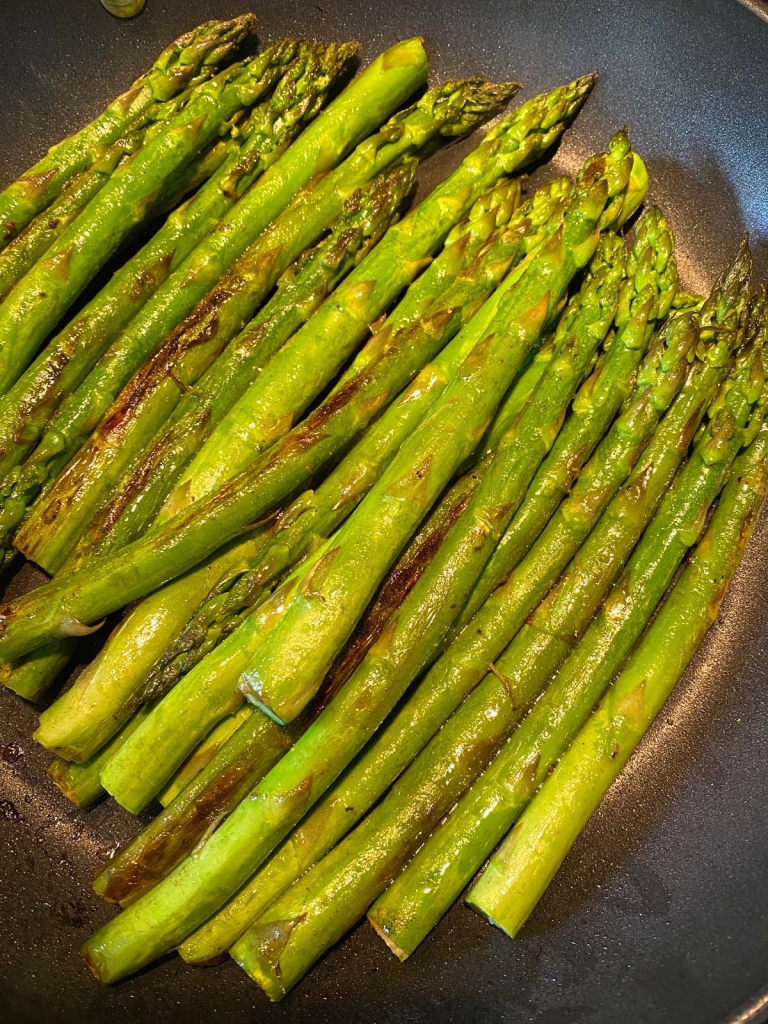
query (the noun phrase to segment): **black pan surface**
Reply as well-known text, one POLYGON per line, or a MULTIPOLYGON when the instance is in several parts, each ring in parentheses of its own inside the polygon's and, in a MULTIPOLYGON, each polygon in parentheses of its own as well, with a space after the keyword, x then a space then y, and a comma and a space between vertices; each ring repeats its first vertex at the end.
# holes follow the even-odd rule
MULTIPOLYGON (((409 962, 399 965, 364 923, 323 961, 285 1002, 274 1007, 234 964, 195 970, 173 958, 110 990, 90 978, 77 952, 82 940, 113 913, 89 891, 91 872, 112 846, 136 832, 136 821, 111 803, 84 814, 75 811, 43 776, 47 758, 29 739, 36 715, 8 693, 0 693, 0 1019, 15 1022, 276 1022, 399 1024, 617 1024, 707 1024, 764 1021, 768 1014, 768 923, 768 603, 768 523, 764 518, 715 628, 657 723, 588 827, 521 936, 513 942, 459 905, 409 962)), ((555 158, 556 170, 571 170, 624 122, 652 172, 651 199, 663 206, 677 235, 683 281, 690 289, 706 290, 749 230, 760 276, 768 276, 768 4, 730 0, 381 0, 376 4, 351 0, 266 0, 257 6, 263 40, 290 33, 362 40, 367 58, 399 37, 423 34, 432 59, 433 78, 479 72, 495 78, 522 78, 525 97, 584 71, 599 69, 602 81, 555 158)), ((9 180, 58 139, 93 116, 177 33, 206 18, 232 15, 248 5, 231 0, 148 0, 146 11, 135 21, 117 22, 94 0, 0 0, 0 182, 9 180)), ((443 176, 458 158, 456 147, 431 162, 426 177, 443 176)), ((28 569, 10 587, 30 585, 28 569)))

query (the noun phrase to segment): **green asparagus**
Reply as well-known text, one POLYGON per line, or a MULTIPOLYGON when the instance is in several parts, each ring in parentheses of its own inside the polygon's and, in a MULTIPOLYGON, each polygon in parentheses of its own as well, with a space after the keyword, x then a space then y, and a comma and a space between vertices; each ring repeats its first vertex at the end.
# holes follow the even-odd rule
MULTIPOLYGON (((209 593, 215 606, 233 579, 251 569, 233 597, 236 609, 239 601, 248 610, 271 577, 293 564, 312 546, 315 537, 327 536, 356 506, 424 412, 431 394, 436 391, 433 374, 428 387, 426 370, 421 373, 399 407, 384 415, 316 492, 300 496, 275 523, 269 534, 263 530, 253 553, 242 551, 242 541, 214 556, 203 570, 189 573, 151 597, 130 614, 123 629, 137 629, 142 638, 142 659, 125 659, 120 643, 107 643, 96 667, 74 705, 66 696, 45 713, 40 741, 71 744, 84 728, 90 745, 78 748, 79 757, 98 748, 104 737, 99 722, 113 729, 128 715, 136 700, 146 699, 147 694, 161 693, 200 658, 187 665, 170 664, 178 652, 172 645, 166 658, 162 653, 169 642, 168 622, 180 631, 194 607, 189 601, 203 601, 209 593), (160 607, 162 627, 154 642, 149 638, 160 607), (46 731, 53 719, 59 724, 52 734, 46 731), (176 593, 183 587, 184 602, 176 593)), ((508 259, 517 251, 523 227, 545 224, 559 211, 562 187, 558 182, 535 196, 494 240, 496 224, 503 229, 510 214, 507 188, 502 188, 498 203, 473 222, 472 228, 444 250, 418 282, 419 303, 412 301, 412 287, 398 306, 394 318, 409 327, 409 318, 468 305, 489 292, 505 271, 508 259), (477 252, 476 239, 481 236, 490 244, 477 252), (463 255, 468 249, 476 255, 464 265, 463 255), (448 268, 458 275, 451 286, 448 268)), ((185 651, 196 626, 179 645, 185 651)), ((524 234, 525 239, 536 236, 535 230, 524 234)), ((485 195, 477 203, 488 202, 485 195)))
MULTIPOLYGON (((83 631, 83 622, 95 622, 105 612, 145 594, 199 562, 254 520, 254 504, 249 489, 244 484, 248 472, 237 476, 211 499, 204 500, 114 554, 96 561, 87 571, 74 574, 65 582, 50 584, 0 612, 0 659, 13 660, 50 639, 83 631)), ((398 249, 409 252, 415 240, 405 235, 427 216, 431 226, 424 225, 430 252, 484 191, 499 177, 545 150, 561 133, 568 119, 578 111, 594 80, 590 76, 530 102, 492 128, 485 140, 435 192, 398 226, 402 245, 385 246, 388 235, 371 255, 385 253, 388 273, 399 264, 398 249)), ((347 280, 362 274, 370 255, 347 280)))
POLYGON ((552 237, 535 257, 529 274, 500 301, 499 316, 503 329, 474 348, 457 379, 446 390, 371 493, 307 569, 290 600, 279 590, 273 600, 281 607, 241 683, 249 699, 279 721, 289 721, 309 700, 372 596, 373 591, 444 486, 480 438, 528 350, 557 311, 571 278, 590 258, 597 242, 601 217, 608 195, 607 177, 611 177, 620 209, 632 161, 628 138, 623 133, 612 140, 612 153, 606 159, 612 173, 580 187, 566 216, 562 230, 552 237), (614 167, 624 168, 624 178, 613 175, 614 167))
POLYGON ((181 36, 165 49, 150 70, 134 82, 132 87, 112 102, 94 121, 50 150, 48 154, 0 194, 0 247, 18 234, 33 218, 50 204, 66 181, 91 164, 99 147, 115 141, 157 103, 169 100, 188 85, 200 71, 225 60, 255 26, 256 18, 247 14, 228 21, 209 21, 181 36))
POLYGON ((271 98, 255 107, 226 147, 231 151, 211 182, 171 217, 156 234, 112 279, 108 285, 58 334, 0 403, 0 473, 4 498, 0 526, 6 546, 26 510, 47 482, 59 472, 96 426, 120 389, 163 337, 205 292, 207 285, 194 279, 185 257, 212 232, 206 243, 200 245, 203 262, 221 242, 215 226, 265 170, 277 161, 306 121, 314 116, 355 49, 351 47, 304 47, 286 69, 271 98), (41 432, 62 402, 62 406, 41 441, 41 432), (169 320, 158 315, 170 303, 169 320), (147 301, 146 310, 125 330, 147 301), (40 441, 23 467, 21 462, 40 441), (170 274, 174 281, 162 288, 170 274), (160 295, 148 302, 159 288, 160 295))
POLYGON ((765 426, 738 460, 709 526, 683 572, 621 674, 570 746, 469 894, 468 904, 510 935, 516 935, 536 905, 578 835, 666 701, 716 617, 730 582, 748 543, 768 488, 768 431, 765 426))
MULTIPOLYGON (((456 648, 457 641, 421 680, 349 770, 322 799, 272 857, 229 904, 181 945, 181 955, 192 962, 205 961, 227 950, 278 895, 346 833, 418 753, 453 712, 485 672, 487 663, 480 652, 479 660, 450 661, 456 648), (446 664, 455 664, 458 670, 446 673, 446 664)), ((629 412, 634 418, 615 431, 617 442, 633 437, 629 430, 630 422, 637 427, 642 423, 641 407, 648 409, 646 435, 652 429, 661 408, 668 404, 681 384, 691 340, 667 351, 667 358, 654 359, 655 378, 649 365, 641 375, 643 380, 637 402, 629 412)), ((613 468, 620 453, 618 442, 606 450, 606 466, 613 468)), ((642 438, 635 437, 635 445, 642 449, 642 438)), ((599 497, 601 482, 595 481, 599 497)))
MULTIPOLYGON (((763 355, 759 346, 751 345, 739 355, 736 366, 714 403, 708 426, 633 553, 626 570, 570 659, 566 650, 556 662, 551 657, 532 673, 525 646, 515 641, 495 664, 495 672, 479 685, 448 727, 457 734, 468 728, 477 714, 492 714, 498 706, 500 718, 517 719, 522 710, 548 682, 553 670, 562 666, 551 685, 490 766, 369 914, 373 924, 399 957, 409 955, 453 902, 530 798, 570 734, 569 729, 587 713, 620 666, 672 578, 686 550, 701 531, 708 508, 722 486, 731 463, 741 444, 762 420, 764 412, 763 355)), ((543 632, 566 625, 571 632, 558 632, 558 643, 571 649, 590 617, 575 612, 558 618, 558 605, 568 598, 569 579, 567 575, 548 618, 541 614, 548 602, 540 606, 533 620, 543 632)), ((583 581, 582 592, 591 584, 602 598, 606 593, 593 535, 572 564, 583 581)), ((638 535, 631 517, 641 510, 642 502, 624 508, 623 529, 638 535)))
POLYGON ((104 187, 0 305, 0 394, 5 394, 24 371, 51 330, 71 304, 135 226, 143 220, 167 179, 205 147, 240 108, 251 105, 273 86, 283 65, 295 55, 297 43, 290 40, 267 49, 234 72, 227 69, 198 89, 192 99, 165 129, 116 169, 104 187))
MULTIPOLYGON (((467 131, 499 107, 514 87, 491 85, 475 78, 461 82, 452 82, 427 94, 414 108, 398 115, 377 135, 367 140, 344 162, 274 222, 209 295, 126 386, 99 429, 55 483, 16 542, 26 554, 51 572, 58 569, 110 488, 178 402, 180 394, 179 380, 188 387, 242 327, 287 265, 338 216, 348 195, 384 168, 421 149, 431 139, 442 134, 452 135, 467 131)), ((317 393, 308 389, 325 385, 329 370, 317 359, 307 363, 316 373, 296 371, 294 359, 303 360, 323 315, 319 310, 310 329, 300 332, 253 385, 259 395, 270 386, 279 388, 272 404, 282 399, 291 415, 317 393), (284 387, 285 380, 298 377, 294 393, 284 387)), ((291 422, 268 406, 263 415, 274 425, 273 438, 291 422)), ((334 362, 345 358, 345 346, 339 342, 324 348, 332 373, 334 362)), ((215 436, 228 436, 228 416, 215 436)), ((235 463, 236 454, 228 449, 228 464, 235 463)), ((325 308, 333 313, 336 304, 330 303, 325 308)), ((259 446, 249 448, 251 458, 259 446)))
MULTIPOLYGON (((207 918, 239 887, 341 771, 383 719, 398 698, 397 685, 370 688, 366 696, 366 715, 364 724, 352 710, 361 696, 354 687, 355 673, 279 763, 197 851, 193 860, 187 859, 167 877, 87 942, 85 954, 92 969, 104 980, 113 980, 136 969, 179 941, 207 918)), ((578 246, 579 259, 587 260, 596 243, 596 227, 609 196, 604 177, 582 186, 569 212, 581 221, 579 233, 567 222, 561 235, 578 246)), ((472 351, 464 379, 469 379, 485 360, 492 342, 472 351)), ((555 256, 547 243, 530 265, 540 267, 555 256)), ((520 287, 507 292, 507 299, 526 288, 520 287)), ((528 300, 540 307, 544 304, 530 295, 528 300)), ((545 319, 544 309, 534 319, 545 319)), ((508 363, 504 373, 514 373, 508 363)))

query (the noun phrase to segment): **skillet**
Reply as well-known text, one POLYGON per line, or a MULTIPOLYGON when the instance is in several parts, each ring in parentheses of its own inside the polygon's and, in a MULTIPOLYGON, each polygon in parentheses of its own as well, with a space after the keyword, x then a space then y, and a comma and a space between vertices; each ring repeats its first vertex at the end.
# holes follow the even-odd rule
MULTIPOLYGON (((592 820, 521 935, 513 942, 458 905, 412 959, 399 965, 364 923, 330 953, 284 1003, 273 1007, 234 963, 194 970, 173 957, 112 989, 101 988, 88 974, 77 951, 85 936, 113 913, 90 892, 90 876, 111 847, 135 833, 137 822, 111 802, 80 814, 45 779, 46 754, 31 743, 35 712, 8 693, 0 693, 0 1019, 16 1022, 245 1022, 325 1024, 524 1024, 752 1024, 768 1019, 768 707, 768 522, 764 518, 714 629, 650 733, 592 820)), ((625 122, 651 173, 651 200, 663 206, 677 237, 684 286, 705 291, 732 255, 745 231, 750 232, 758 275, 768 278, 768 5, 759 0, 444 0, 315 0, 262 0, 257 9, 262 40, 290 34, 361 40, 366 58, 408 34, 426 36, 434 80, 472 73, 524 81, 523 98, 588 70, 600 70, 601 82, 544 175, 571 171, 625 122)), ((95 0, 0 0, 0 182, 9 181, 51 144, 92 117, 178 33, 207 18, 229 16, 248 6, 237 0, 149 0, 143 15, 126 23, 111 18, 95 0)), ((421 186, 446 175, 471 143, 454 147, 429 161, 421 186)), ((3 584, 9 596, 33 585, 36 574, 28 566, 3 584)))

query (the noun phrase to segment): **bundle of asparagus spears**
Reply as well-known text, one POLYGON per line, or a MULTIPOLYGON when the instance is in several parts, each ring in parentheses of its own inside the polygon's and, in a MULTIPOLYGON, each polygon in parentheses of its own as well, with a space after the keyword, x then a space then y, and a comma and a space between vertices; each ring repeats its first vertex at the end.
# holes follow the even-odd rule
POLYGON ((519 86, 468 78, 421 91, 429 70, 420 38, 394 44, 352 79, 357 44, 283 40, 242 61, 229 60, 254 23, 250 15, 201 26, 173 43, 132 88, 0 194, 0 526, 5 564, 22 554, 52 575, 49 582, 0 608, 2 681, 27 700, 42 697, 94 629, 105 635, 98 656, 41 714, 35 738, 56 756, 48 775, 81 808, 108 794, 134 814, 159 801, 159 814, 97 872, 94 891, 124 909, 84 945, 89 968, 105 983, 122 978, 176 947, 187 962, 205 963, 227 952, 276 1000, 364 915, 401 960, 411 954, 468 885, 467 904, 513 936, 523 924, 594 809, 652 722, 713 621, 753 529, 768 483, 765 290, 753 286, 746 242, 706 299, 680 291, 671 228, 652 205, 626 230, 648 191, 647 169, 622 129, 576 175, 530 189, 519 171, 549 155, 596 82, 590 74, 531 99, 500 118, 456 169, 417 205, 408 201, 419 162, 501 112, 519 86), (118 269, 83 307, 76 300, 117 253, 118 269))

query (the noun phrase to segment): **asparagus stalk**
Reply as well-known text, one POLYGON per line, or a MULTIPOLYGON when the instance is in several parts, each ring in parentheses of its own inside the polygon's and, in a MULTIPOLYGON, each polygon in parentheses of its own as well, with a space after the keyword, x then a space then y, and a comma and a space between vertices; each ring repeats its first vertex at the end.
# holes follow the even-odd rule
POLYGON ((579 834, 663 706, 713 622, 751 536, 768 487, 768 432, 764 426, 747 450, 739 457, 709 525, 686 567, 621 674, 571 744, 554 771, 488 865, 468 896, 469 905, 513 937, 521 929, 579 834))
MULTIPOLYGON (((512 87, 490 85, 474 78, 460 83, 452 82, 427 94, 414 108, 397 116, 377 135, 367 140, 340 166, 326 176, 315 189, 285 212, 241 259, 184 324, 173 333, 150 362, 141 369, 123 391, 96 434, 61 475, 18 540, 27 554, 51 571, 58 569, 109 489, 180 399, 180 389, 174 378, 193 385, 201 362, 205 368, 252 314, 284 268, 337 217, 351 191, 408 154, 416 152, 436 136, 469 130, 504 102, 512 87)), ((280 380, 277 386, 290 414, 311 399, 327 381, 325 364, 318 359, 315 373, 297 371, 296 366, 317 327, 301 332, 254 386, 260 395, 267 381, 280 380), (284 388, 285 375, 297 374, 299 379, 293 392, 284 388)), ((339 344, 327 350, 333 372, 332 355, 338 350, 338 359, 344 359, 345 345, 339 344)), ((271 407, 265 415, 285 424, 285 415, 271 407)), ((220 432, 227 433, 226 419, 220 432)))
MULTIPOLYGON (((390 410, 384 413, 336 470, 315 491, 300 495, 274 523, 270 545, 253 567, 225 591, 214 594, 159 660, 154 675, 163 691, 235 629, 263 593, 265 587, 332 532, 351 513, 405 439, 424 415, 451 372, 449 362, 456 359, 451 344, 429 365, 390 410)), ((438 315, 444 324, 440 333, 447 339, 460 320, 466 321, 503 275, 512 260, 530 245, 538 245, 539 232, 533 228, 559 216, 560 183, 556 183, 524 206, 498 238, 469 259, 452 284, 439 294, 445 283, 444 263, 468 257, 467 234, 448 247, 409 291, 389 319, 400 325, 399 332, 408 331, 405 341, 426 356, 433 344, 431 338, 438 315), (409 322, 414 305, 422 315, 421 321, 409 322), (423 297, 417 304, 412 299, 414 290, 423 297), (452 309, 460 314, 446 316, 452 309), (521 240, 521 228, 527 230, 521 240)), ((373 337, 381 352, 381 335, 387 333, 390 348, 398 339, 388 324, 373 337)), ((486 226, 489 232, 500 214, 492 208, 492 222, 486 226)))
POLYGON ((112 102, 94 121, 50 150, 48 154, 0 194, 0 246, 4 245, 19 232, 56 197, 65 182, 91 164, 101 146, 109 145, 120 137, 157 103, 169 100, 186 87, 199 73, 225 60, 255 26, 256 18, 249 13, 228 21, 209 21, 179 37, 163 51, 151 69, 134 82, 131 88, 112 102))
MULTIPOLYGON (((477 774, 505 733, 499 715, 473 714, 456 730, 451 722, 429 745, 371 814, 338 846, 270 906, 235 947, 232 954, 273 999, 281 999, 323 953, 356 922, 477 774)), ((663 508, 652 540, 667 549, 649 560, 651 583, 641 572, 632 577, 638 581, 628 601, 626 584, 620 595, 625 611, 621 629, 610 609, 605 618, 610 621, 612 666, 623 658, 613 647, 631 645, 671 578, 690 541, 690 530, 703 523, 701 497, 712 492, 689 485, 688 502, 665 518, 663 508)), ((733 431, 732 413, 729 409, 728 426, 708 440, 712 448, 703 462, 713 480, 722 483, 728 456, 743 438, 740 430, 733 431)), ((549 759, 543 757, 532 770, 529 755, 516 772, 500 774, 495 779, 495 793, 505 792, 504 780, 518 780, 518 789, 530 790, 532 773, 545 775, 549 759)), ((370 913, 371 919, 390 937, 391 905, 385 895, 370 913)), ((748 406, 755 375, 749 366, 744 401, 748 406)), ((632 560, 631 568, 638 568, 639 557, 632 560)), ((605 658, 607 649, 596 644, 605 658)), ((637 556, 649 546, 644 542, 637 556)), ((483 828, 487 819, 477 818, 483 828)), ((589 636, 580 651, 590 644, 589 636)))
MULTIPOLYGON (((762 353, 752 345, 739 358, 734 372, 723 386, 706 431, 645 532, 624 573, 572 656, 559 658, 556 678, 486 771, 369 914, 374 926, 398 956, 406 958, 439 920, 501 838, 537 788, 570 735, 572 724, 587 714, 622 663, 673 576, 688 546, 696 539, 739 447, 762 419, 764 408, 753 411, 762 389, 762 353)), ((515 641, 495 664, 497 675, 488 676, 474 691, 465 708, 457 712, 450 728, 460 735, 476 714, 491 714, 500 706, 500 717, 519 717, 519 712, 547 682, 552 672, 531 672, 526 650, 515 641), (515 706, 515 714, 503 710, 515 706)), ((605 595, 593 543, 582 547, 579 557, 584 579, 605 595)), ((560 625, 556 613, 545 620, 541 613, 547 602, 536 611, 541 630, 560 625)), ((572 614, 570 622, 577 626, 569 636, 578 639, 584 629, 572 614)), ((631 521, 633 510, 627 506, 624 525, 637 533, 631 521)))
POLYGON ((209 733, 193 752, 158 797, 159 802, 166 808, 211 761, 233 735, 255 712, 247 705, 241 707, 234 713, 221 720, 209 733))
MULTIPOLYGON (((354 687, 355 673, 279 763, 200 848, 193 860, 189 859, 89 941, 84 952, 92 968, 103 980, 113 980, 139 967, 178 942, 219 907, 230 894, 240 886, 353 757, 400 696, 397 683, 368 688, 365 722, 351 710, 362 695, 354 687)), ((587 260, 596 243, 595 227, 608 198, 604 178, 585 186, 572 208, 574 220, 578 215, 582 228, 574 240, 572 226, 566 222, 562 236, 579 244, 580 258, 587 260), (584 233, 591 241, 584 245, 584 233), (585 223, 588 210, 591 223, 585 223)), ((492 343, 473 352, 469 363, 478 369, 492 343)), ((545 246, 531 264, 540 266, 552 256, 545 246)), ((497 319, 490 330, 504 322, 497 319)))
MULTIPOLYGON (((305 123, 315 115, 354 50, 349 47, 304 47, 288 66, 270 98, 254 108, 228 145, 228 157, 211 182, 179 210, 173 213, 153 238, 115 275, 107 286, 58 334, 0 403, 0 473, 4 478, 2 528, 8 539, 43 486, 58 473, 96 426, 122 386, 174 325, 188 312, 209 286, 197 280, 186 257, 199 245, 198 268, 222 245, 221 232, 211 231, 266 169, 276 163, 305 123), (63 405, 41 440, 41 433, 62 401, 63 405), (20 463, 40 440, 39 445, 22 467, 20 463), (173 281, 162 287, 171 274, 173 281)), ((288 198, 280 196, 277 213, 288 198)))
POLYGON ((676 290, 677 270, 673 254, 674 242, 659 208, 650 208, 639 222, 630 261, 630 274, 623 288, 616 322, 618 330, 603 362, 575 400, 571 416, 531 484, 523 506, 500 541, 456 623, 454 634, 469 621, 488 596, 507 577, 527 551, 562 500, 571 490, 583 465, 605 433, 619 408, 627 399, 654 326, 666 317, 676 290))
MULTIPOLYGON (((173 637, 166 625, 172 621, 177 635, 191 615, 190 599, 200 603, 210 593, 214 608, 233 579, 251 570, 221 612, 229 618, 244 608, 247 612, 269 581, 300 558, 320 536, 327 536, 353 509, 422 415, 441 375, 429 377, 425 369, 413 385, 416 390, 380 419, 316 491, 300 496, 275 523, 271 531, 263 531, 254 551, 243 551, 241 542, 212 557, 205 570, 189 573, 143 603, 128 616, 126 630, 139 630, 143 658, 126 660, 120 643, 108 642, 91 677, 86 676, 74 704, 65 696, 40 721, 45 727, 37 738, 46 745, 78 742, 77 757, 94 751, 104 739, 103 726, 114 729, 147 693, 162 693, 208 651, 204 649, 190 664, 172 663, 178 653, 187 650, 190 641, 200 630, 195 624, 178 647, 171 646, 166 657, 164 652, 173 637), (149 636, 160 605, 164 625, 152 643, 149 636), (85 729, 85 746, 81 745, 81 731, 85 729), (183 587, 184 601, 175 593, 183 587)), ((472 229, 446 248, 398 306, 394 317, 407 328, 410 317, 431 308, 426 293, 430 292, 435 312, 461 307, 467 311, 500 279, 520 240, 521 229, 528 224, 540 224, 557 215, 562 186, 557 183, 535 197, 494 240, 496 221, 502 229, 509 212, 505 191, 482 219, 475 219, 472 229), (480 234, 491 244, 463 266, 463 254, 476 248, 474 237, 480 234), (451 287, 446 267, 463 271, 451 287), (417 304, 410 297, 415 287, 422 298, 417 304)), ((224 631, 231 632, 241 617, 224 631)))
MULTIPOLYGON (((254 519, 253 495, 244 483, 248 473, 238 475, 216 495, 181 514, 115 554, 97 561, 88 571, 88 587, 83 573, 74 574, 68 582, 77 581, 73 592, 68 593, 69 583, 40 588, 35 599, 44 609, 53 590, 61 589, 62 606, 56 609, 50 604, 47 620, 41 615, 27 616, 24 623, 6 611, 0 623, 0 657, 11 661, 48 640, 82 628, 73 621, 95 620, 110 606, 143 596, 205 558, 254 519), (124 565, 132 582, 122 576, 124 565), (21 636, 29 626, 33 634, 21 636), (60 612, 66 606, 64 620, 60 612)), ((361 276, 378 266, 369 262, 372 256, 386 260, 388 276, 395 267, 400 272, 399 249, 411 253, 418 236, 430 252, 484 191, 501 176, 545 150, 563 130, 568 119, 576 113, 592 85, 590 76, 530 102, 492 128, 485 140, 419 208, 402 221, 391 245, 385 245, 387 237, 347 280, 361 276)), ((21 612, 20 602, 14 608, 21 612)))
POLYGON ((100 779, 101 770, 115 752, 139 725, 149 711, 148 707, 139 709, 136 713, 97 754, 81 764, 60 758, 53 759, 47 770, 48 776, 67 798, 83 809, 97 801, 105 792, 100 779))
MULTIPOLYGON (((505 333, 487 337, 471 354, 455 382, 451 384, 360 508, 307 569, 291 600, 279 591, 274 600, 281 605, 280 617, 273 621, 241 684, 249 699, 280 721, 289 721, 309 700, 370 599, 375 588, 457 467, 475 446, 528 351, 558 308, 572 276, 593 254, 608 188, 604 177, 576 191, 572 208, 566 213, 562 231, 549 240, 531 263, 531 272, 500 301, 499 312, 505 333)), ((616 136, 608 163, 625 166, 626 174, 616 190, 620 201, 632 161, 626 135, 616 136)))
POLYGON ((374 246, 396 217, 413 183, 415 163, 409 160, 382 174, 349 197, 326 242, 303 256, 282 278, 275 295, 178 404, 165 431, 161 428, 150 446, 118 484, 115 495, 102 507, 80 540, 68 564, 70 568, 82 566, 88 558, 124 545, 139 536, 152 522, 171 485, 238 398, 291 336, 310 318, 330 291, 374 246))
MULTIPOLYGON (((180 946, 182 957, 193 962, 205 961, 227 950, 260 915, 298 876, 331 848, 377 800, 450 716, 486 671, 487 659, 473 662, 469 659, 450 661, 458 641, 453 645, 421 680, 352 766, 229 904, 180 946), (447 663, 456 665, 456 671, 446 671, 447 663)), ((645 373, 648 390, 638 401, 633 422, 639 421, 639 403, 656 412, 649 431, 659 416, 658 409, 671 400, 683 377, 688 344, 677 350, 677 361, 657 359, 655 382, 645 373)), ((629 443, 632 436, 626 422, 615 430, 616 440, 629 443)), ((598 505, 601 492, 598 479, 593 504, 598 505)), ((617 443, 609 449, 617 459, 621 454, 617 443)), ((606 461, 609 467, 615 466, 615 459, 606 461)))
POLYGON ((24 371, 46 337, 71 304, 137 224, 144 220, 163 184, 218 134, 221 128, 242 106, 250 106, 275 84, 281 69, 295 54, 297 43, 289 41, 272 46, 234 72, 227 70, 201 86, 179 114, 169 122, 164 131, 138 150, 131 159, 116 169, 106 185, 2 303, 0 310, 0 394, 5 394, 24 371))
MULTIPOLYGON (((247 685, 251 652, 260 647, 275 615, 286 599, 285 594, 304 584, 299 575, 263 606, 264 610, 242 631, 219 649, 216 668, 206 660, 182 684, 174 689, 104 771, 103 785, 125 806, 132 810, 140 809, 154 795, 201 736, 232 705, 233 691, 242 699, 235 683, 242 672, 241 689, 247 685), (135 768, 139 761, 144 765, 138 779, 135 768)), ((382 383, 382 370, 403 363, 403 353, 395 346, 309 417, 305 426, 286 436, 286 449, 304 470, 319 447, 336 445, 381 405, 380 396, 399 390, 406 381, 388 376, 382 383), (354 401, 341 404, 348 389, 354 401), (333 427, 341 420, 341 430, 333 427)), ((566 390, 580 374, 585 360, 590 360, 595 344, 592 334, 600 340, 599 318, 605 319, 605 331, 613 318, 615 307, 610 305, 623 270, 622 246, 615 238, 601 255, 609 267, 602 273, 584 318, 592 329, 587 339, 591 347, 588 355, 568 350, 561 361, 562 379, 555 383, 566 390), (611 264, 619 265, 611 274, 611 264)), ((474 519, 492 524, 483 530, 492 544, 494 510, 512 509, 504 488, 494 478, 489 499, 484 496, 482 511, 470 513, 474 519)), ((568 245, 554 236, 553 252, 543 249, 535 268, 543 281, 553 265, 558 268, 568 260, 561 251, 568 245)), ((515 444, 513 449, 527 448, 528 460, 521 461, 521 474, 539 452, 550 433, 539 434, 537 426, 529 431, 522 446, 515 444)), ((461 555, 479 560, 486 548, 474 533, 469 540, 471 554, 462 550, 461 555)), ((513 493, 520 479, 499 469, 498 475, 513 493)), ((534 415, 549 413, 549 391, 534 415)), ((584 326, 580 322, 574 332, 580 341, 584 326)), ((512 455, 500 461, 505 465, 515 461, 512 455)), ((303 710, 317 687, 297 710, 303 710)), ((277 457, 273 448, 269 460, 274 464, 277 457)), ((565 214, 565 231, 569 225, 569 213, 565 214)), ((406 345, 405 354, 411 355, 411 345, 406 345)), ((555 288, 553 302, 560 301, 555 288)), ((529 302, 530 291, 522 293, 529 302)), ((564 334, 569 339, 570 323, 564 334)), ((572 267, 563 276, 572 275, 572 267)))

